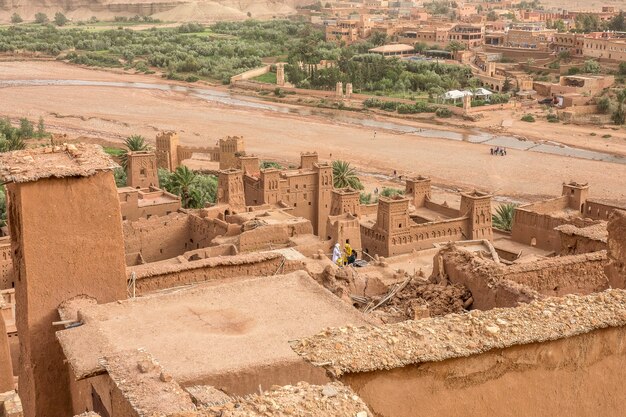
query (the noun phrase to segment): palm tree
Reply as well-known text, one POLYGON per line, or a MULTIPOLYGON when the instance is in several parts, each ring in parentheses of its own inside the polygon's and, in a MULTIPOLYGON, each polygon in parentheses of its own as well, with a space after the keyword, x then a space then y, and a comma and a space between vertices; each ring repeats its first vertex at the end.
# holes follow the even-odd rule
POLYGON ((26 144, 23 138, 18 135, 14 132, 9 135, 8 139, 3 133, 0 133, 0 152, 6 152, 25 149, 26 148, 26 144))
POLYGON ((172 174, 170 180, 170 187, 173 192, 181 197, 181 203, 184 208, 188 208, 193 205, 193 199, 194 195, 193 191, 193 187, 198 180, 197 175, 186 166, 182 165, 177 168, 172 174))
POLYGON ((131 152, 138 151, 145 151, 150 149, 144 137, 140 135, 131 135, 125 139, 125 144, 128 150, 124 150, 120 155, 120 162, 125 171, 127 168, 127 154, 130 150, 131 152))
POLYGON ((492 215, 492 223, 495 228, 506 231, 511 231, 513 222, 514 213, 517 205, 512 203, 504 204, 497 206, 496 213, 492 215))
POLYGON ((335 188, 345 188, 349 187, 356 190, 360 190, 365 189, 364 188, 356 174, 356 170, 352 167, 351 167, 349 162, 343 161, 333 161, 333 184, 335 188))

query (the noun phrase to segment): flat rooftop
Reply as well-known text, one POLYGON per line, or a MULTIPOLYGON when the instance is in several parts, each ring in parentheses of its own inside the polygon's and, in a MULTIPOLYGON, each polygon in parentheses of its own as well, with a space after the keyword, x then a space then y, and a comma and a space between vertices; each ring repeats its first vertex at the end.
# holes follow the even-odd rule
POLYGON ((286 275, 249 279, 221 284, 203 284, 170 292, 98 305, 91 305, 82 299, 75 300, 81 307, 74 308, 70 299, 63 308, 62 316, 67 317, 66 311, 78 311, 83 324, 57 332, 57 337, 77 378, 83 378, 106 372, 100 358, 110 357, 119 352, 141 348, 148 352, 182 385, 211 384, 221 375, 235 376, 240 372, 300 364, 306 365, 290 348, 288 341, 319 332, 322 328, 367 324, 361 313, 345 304, 310 278, 304 271, 286 275))
POLYGON ((65 144, 58 146, 52 146, 26 149, 12 152, 0 153, 0 179, 4 182, 25 183, 47 178, 60 178, 82 176, 91 176, 100 171, 108 171, 119 167, 103 150, 100 145, 90 144, 65 144))

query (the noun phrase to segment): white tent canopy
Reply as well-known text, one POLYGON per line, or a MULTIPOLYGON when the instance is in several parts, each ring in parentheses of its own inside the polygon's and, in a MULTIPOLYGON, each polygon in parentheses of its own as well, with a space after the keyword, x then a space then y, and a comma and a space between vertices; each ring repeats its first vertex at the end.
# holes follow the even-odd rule
POLYGON ((469 91, 451 90, 447 92, 446 92, 443 97, 446 100, 454 100, 462 98, 465 96, 470 96, 474 95, 469 91))
POLYGON ((478 97, 481 96, 488 96, 493 94, 494 93, 484 88, 479 88, 475 91, 474 95, 478 97))

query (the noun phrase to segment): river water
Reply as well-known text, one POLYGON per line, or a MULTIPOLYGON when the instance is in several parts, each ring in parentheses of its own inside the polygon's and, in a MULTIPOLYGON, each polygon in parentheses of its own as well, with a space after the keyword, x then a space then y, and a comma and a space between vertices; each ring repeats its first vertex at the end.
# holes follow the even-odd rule
POLYGON ((305 116, 319 116, 330 119, 336 122, 365 127, 374 130, 384 130, 419 137, 436 138, 460 141, 526 151, 535 152, 622 164, 626 164, 626 158, 618 155, 572 147, 548 141, 536 141, 520 139, 512 136, 496 135, 478 130, 473 130, 467 133, 454 132, 432 128, 419 128, 399 123, 388 121, 380 121, 353 115, 346 111, 342 112, 304 107, 291 107, 269 104, 247 99, 241 96, 234 96, 227 92, 210 89, 158 83, 124 82, 76 80, 0 80, 0 88, 31 86, 73 86, 96 87, 115 87, 178 92, 196 97, 209 102, 214 102, 232 106, 305 116))

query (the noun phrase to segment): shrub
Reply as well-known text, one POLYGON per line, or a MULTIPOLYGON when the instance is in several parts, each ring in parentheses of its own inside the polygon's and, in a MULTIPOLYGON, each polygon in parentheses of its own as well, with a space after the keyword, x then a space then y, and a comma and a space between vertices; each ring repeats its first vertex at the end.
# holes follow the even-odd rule
POLYGON ((13 13, 13 15, 11 17, 11 23, 16 24, 23 22, 23 20, 19 14, 15 13, 13 13))
POLYGON ((48 17, 45 13, 39 12, 35 14, 35 22, 39 24, 44 24, 48 22, 48 17))
POLYGON ((444 118, 448 118, 452 117, 453 114, 451 110, 443 107, 441 107, 437 109, 435 113, 437 117, 444 118))
POLYGON ((597 108, 599 112, 603 114, 607 114, 610 112, 611 104, 609 97, 601 97, 597 102, 597 108))
POLYGON ((57 26, 64 26, 68 21, 67 17, 62 13, 60 12, 58 12, 55 14, 54 21, 57 26))
POLYGON ((526 115, 522 116, 521 120, 527 122, 535 122, 535 117, 531 114, 524 114, 526 115))
POLYGON ((547 115, 547 118, 548 122, 553 123, 557 123, 559 122, 559 118, 557 114, 551 113, 547 115))
POLYGON ((190 75, 185 78, 186 83, 187 82, 192 82, 190 83, 197 82, 199 79, 200 78, 194 75, 190 75))

